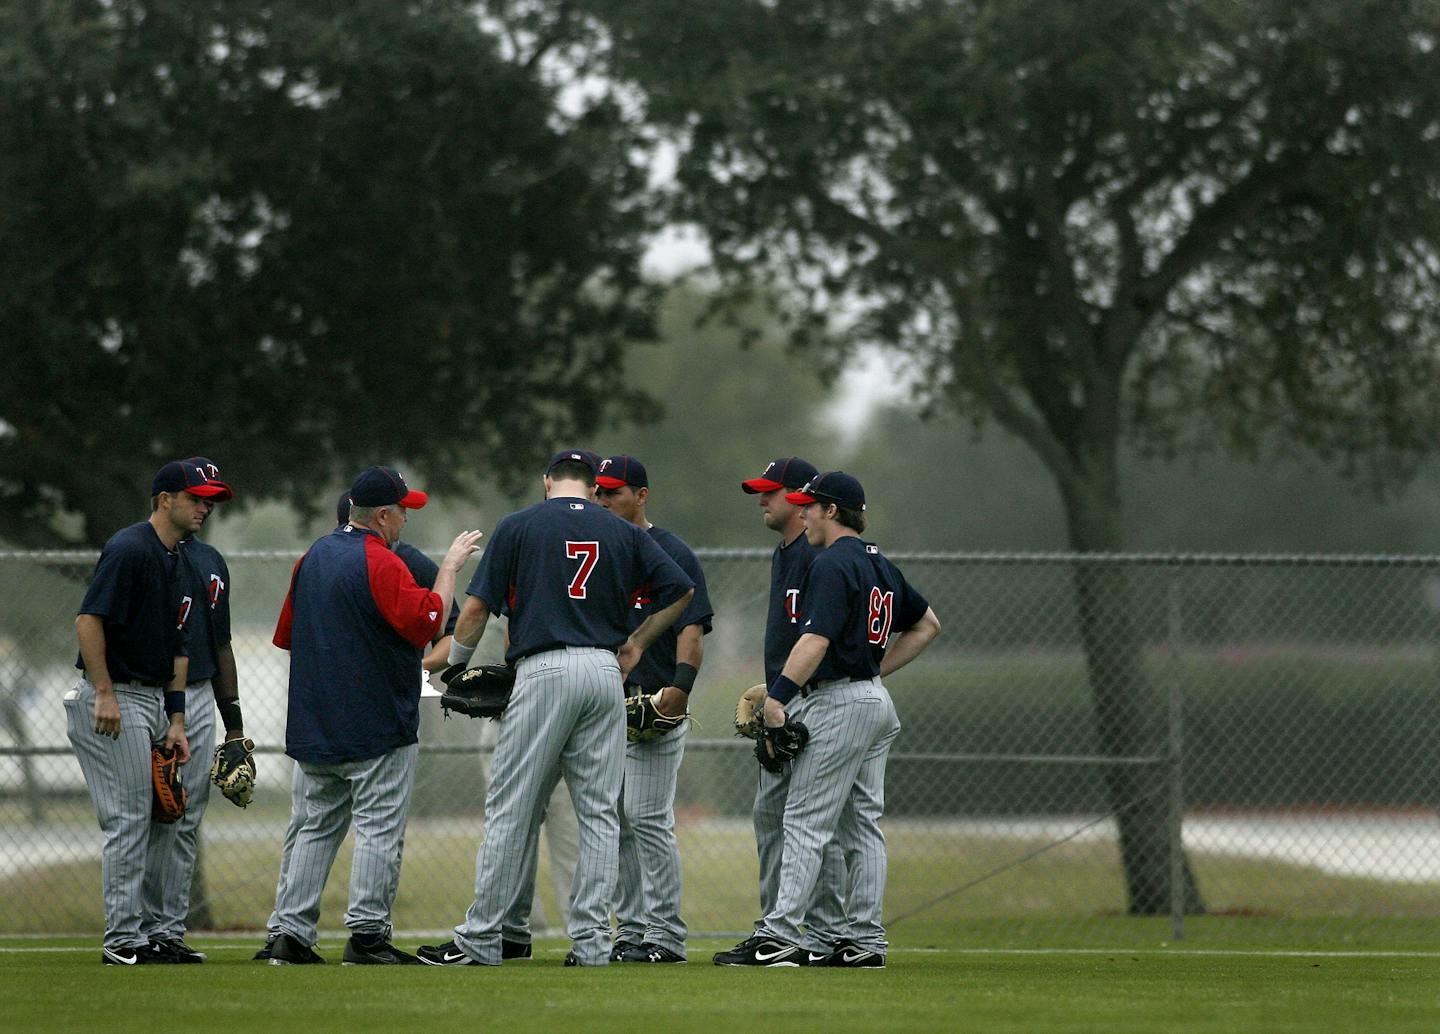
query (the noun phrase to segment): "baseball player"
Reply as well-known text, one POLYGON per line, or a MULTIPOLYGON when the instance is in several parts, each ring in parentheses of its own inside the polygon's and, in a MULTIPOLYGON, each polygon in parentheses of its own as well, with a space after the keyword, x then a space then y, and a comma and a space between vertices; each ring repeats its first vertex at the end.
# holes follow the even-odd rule
MULTIPOLYGON (((230 632, 230 575, 224 558, 213 546, 189 534, 179 544, 192 578, 186 699, 186 728, 193 759, 179 769, 188 799, 185 815, 174 823, 152 826, 143 889, 144 916, 142 930, 153 950, 169 953, 175 962, 193 964, 205 961, 206 955, 184 942, 192 879, 198 851, 199 828, 210 794, 210 759, 215 747, 215 710, 219 710, 227 740, 244 739, 243 717, 239 702, 238 679, 230 632)), ((185 467, 204 471, 208 481, 223 485, 217 465, 202 456, 179 461, 185 467)), ((215 505, 232 497, 224 490, 208 496, 209 507, 199 517, 202 527, 215 505)))
POLYGON ((355 833, 346 925, 350 932, 342 960, 349 965, 416 965, 416 958, 391 946, 391 912, 399 879, 405 827, 418 750, 419 702, 422 652, 445 625, 457 574, 478 547, 480 532, 461 532, 440 563, 433 590, 421 587, 393 550, 411 511, 427 504, 426 493, 409 489, 398 470, 377 465, 362 472, 352 485, 349 523, 317 541, 296 564, 273 641, 291 654, 285 753, 297 762, 296 806, 303 811, 288 861, 281 870, 275 905, 279 934, 269 948, 270 965, 322 963, 314 950, 322 889, 352 819, 355 833))
MULTIPOLYGON (((393 544, 393 552, 405 563, 417 585, 429 589, 434 587, 439 571, 438 565, 415 546, 400 539, 393 544)), ((283 841, 280 866, 283 871, 292 853, 296 835, 304 816, 301 772, 297 765, 292 776, 292 815, 283 841)), ((436 637, 422 660, 422 667, 426 672, 443 670, 448 652, 449 637, 453 635, 458 609, 452 605, 444 631, 436 637)), ((265 944, 252 956, 255 961, 268 961, 271 956, 271 949, 280 932, 278 914, 273 910, 267 922, 267 938, 265 944)), ((336 507, 337 530, 345 528, 349 522, 353 505, 348 488, 338 499, 336 507)))
POLYGON ((145 936, 142 888, 146 879, 152 823, 151 745, 171 750, 183 765, 192 755, 184 724, 188 668, 186 620, 195 602, 190 574, 179 548, 182 537, 199 530, 215 501, 232 497, 230 487, 211 474, 211 468, 173 462, 161 467, 152 481, 150 518, 118 531, 104 546, 75 621, 79 646, 80 683, 64 697, 68 735, 93 800, 105 843, 102 849, 102 885, 105 919, 102 960, 110 966, 176 962, 166 946, 151 946, 145 936))
POLYGON ((801 966, 803 923, 817 881, 825 845, 835 839, 851 864, 846 935, 830 954, 808 965, 854 968, 884 968, 887 946, 880 915, 887 867, 884 838, 878 824, 883 811, 885 762, 901 724, 882 679, 918 656, 940 632, 939 622, 930 606, 876 546, 859 538, 866 526, 864 491, 858 480, 836 470, 813 477, 800 491, 787 493, 787 501, 801 507, 807 540, 820 551, 803 582, 799 598, 802 633, 770 687, 763 709, 766 729, 787 725, 787 715, 808 727, 809 742, 793 762, 783 818, 784 841, 779 894, 753 942, 716 956, 717 964, 751 966, 801 966))
POLYGON ((475 898, 451 942, 419 948, 420 961, 437 966, 500 965, 502 924, 523 882, 546 801, 563 773, 580 826, 581 852, 572 895, 567 965, 607 965, 611 949, 609 914, 616 881, 618 850, 618 809, 626 742, 623 681, 647 646, 674 623, 693 595, 692 581, 640 528, 616 518, 593 500, 596 460, 578 449, 554 455, 544 477, 545 499, 501 520, 469 586, 450 655, 453 663, 467 663, 491 613, 508 614, 510 641, 506 656, 517 672, 511 701, 502 721, 486 797, 485 834, 477 859, 475 898), (628 616, 634 592, 646 585, 657 609, 632 631, 628 616))
MULTIPOLYGON (((765 684, 773 684, 801 633, 799 602, 800 587, 818 550, 807 540, 799 506, 786 500, 787 491, 798 490, 819 472, 807 460, 794 456, 773 459, 759 476, 741 482, 742 491, 757 496, 764 524, 781 538, 772 555, 771 580, 764 646, 765 684)), ((760 916, 750 937, 714 958, 746 952, 761 936, 763 917, 772 910, 778 894, 783 843, 782 822, 792 769, 785 767, 779 773, 760 768, 752 818, 759 860, 760 916)), ((830 956, 848 928, 843 897, 847 882, 844 858, 834 840, 825 846, 814 896, 806 916, 802 963, 830 956)))
MULTIPOLYGON (((627 743, 620 812, 619 869, 615 909, 617 926, 612 962, 685 963, 687 928, 679 913, 681 898, 681 863, 675 831, 674 803, 678 773, 690 723, 648 741, 627 743)), ((660 715, 683 716, 703 657, 703 636, 711 632, 713 613, 701 566, 693 551, 677 536, 652 524, 647 518, 648 476, 642 464, 632 456, 616 455, 601 462, 597 479, 597 499, 611 512, 646 531, 695 583, 694 596, 673 625, 664 630, 626 678, 626 696, 655 695, 660 715)), ((630 612, 632 627, 640 624, 655 607, 647 588, 637 593, 630 612)))

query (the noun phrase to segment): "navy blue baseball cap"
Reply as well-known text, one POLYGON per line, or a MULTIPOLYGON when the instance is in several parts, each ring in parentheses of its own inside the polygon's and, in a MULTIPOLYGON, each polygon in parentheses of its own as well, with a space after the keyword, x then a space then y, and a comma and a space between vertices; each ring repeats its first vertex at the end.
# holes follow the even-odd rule
POLYGON ((152 482, 151 496, 162 492, 175 493, 186 492, 218 503, 232 499, 234 494, 230 486, 220 479, 218 467, 206 458, 197 456, 165 464, 156 474, 152 482))
POLYGON ((596 480, 597 485, 607 489, 617 489, 627 485, 635 488, 648 487, 648 475, 643 465, 636 459, 628 455, 620 454, 602 460, 599 465, 596 480))
POLYGON ((547 474, 562 462, 569 461, 580 462, 589 466, 592 472, 597 470, 601 462, 601 457, 592 450, 580 448, 559 450, 551 459, 546 469, 547 474))
POLYGON ((402 475, 393 468, 378 465, 367 468, 353 482, 348 494, 353 505, 364 507, 375 507, 398 504, 409 509, 420 509, 428 503, 428 495, 421 491, 409 489, 402 475))
POLYGON ((866 509, 863 487, 856 478, 841 471, 832 471, 819 474, 812 478, 798 491, 786 493, 786 500, 796 505, 805 505, 815 502, 835 504, 846 509, 861 511, 866 509))
POLYGON ((754 494, 778 490, 784 488, 795 490, 799 489, 818 473, 817 468, 805 460, 798 457, 782 457, 771 461, 765 468, 760 476, 741 482, 741 489, 747 493, 754 494))

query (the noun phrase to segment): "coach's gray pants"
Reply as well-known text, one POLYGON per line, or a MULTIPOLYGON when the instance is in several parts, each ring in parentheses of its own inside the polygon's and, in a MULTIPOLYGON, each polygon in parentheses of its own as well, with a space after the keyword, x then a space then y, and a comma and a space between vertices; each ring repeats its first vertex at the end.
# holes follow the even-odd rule
POLYGON ((852 920, 845 938, 866 949, 884 954, 888 946, 881 921, 887 862, 884 836, 877 823, 883 813, 886 756, 901 727, 892 701, 879 678, 862 681, 837 680, 823 684, 809 696, 803 714, 811 735, 806 749, 793 764, 784 815, 784 843, 780 890, 774 907, 764 920, 763 934, 791 943, 801 944, 803 918, 816 886, 824 847, 833 838, 843 851, 850 875, 846 908, 852 920))
POLYGON ((486 799, 485 834, 476 862, 476 896, 462 924, 455 928, 455 942, 477 963, 500 964, 502 926, 534 862, 531 858, 547 800, 563 773, 580 827, 580 852, 572 896, 569 930, 575 954, 582 965, 608 965, 611 942, 609 919, 618 863, 618 805, 624 761, 625 727, 623 685, 616 655, 603 649, 571 647, 532 655, 517 663, 515 689, 500 728, 486 799))
MULTIPOLYGON (((780 773, 774 773, 757 764, 758 782, 752 817, 759 861, 760 918, 753 924, 756 934, 764 930, 764 919, 774 908, 780 890, 783 847, 783 818, 791 780, 792 766, 786 765, 780 773)), ((833 839, 825 846, 813 897, 805 916, 805 938, 799 943, 809 951, 819 954, 829 953, 837 942, 847 937, 850 924, 845 911, 846 873, 844 857, 838 844, 833 839)), ((804 721, 809 697, 796 697, 787 711, 795 720, 804 721)))
POLYGON ((684 957, 687 928, 679 914, 682 892, 682 867, 675 831, 674 805, 678 773, 690 725, 688 721, 679 728, 650 742, 627 742, 620 813, 619 864, 616 901, 617 941, 660 945, 684 957))
POLYGON ((101 875, 105 926, 103 945, 108 948, 139 947, 148 943, 142 931, 142 886, 146 877, 147 849, 152 831, 162 826, 151 821, 152 793, 151 746, 163 743, 169 727, 161 690, 125 683, 113 686, 120 712, 120 731, 118 740, 96 733, 94 716, 95 686, 84 677, 64 698, 68 735, 93 800, 103 839, 101 875))
POLYGON ((192 879, 198 853, 199 825, 207 807, 210 791, 210 774, 216 735, 214 694, 209 680, 187 687, 185 729, 193 758, 178 770, 188 798, 185 815, 173 824, 154 824, 150 837, 142 893, 144 912, 142 931, 149 940, 159 938, 182 939, 185 933, 192 879))
POLYGON ((399 881, 410 798, 414 783, 419 744, 409 744, 372 759, 335 763, 297 762, 298 804, 304 810, 288 860, 283 866, 277 890, 275 908, 278 929, 309 945, 315 944, 323 889, 340 846, 353 819, 355 834, 345 926, 354 933, 390 935, 391 912, 399 881))

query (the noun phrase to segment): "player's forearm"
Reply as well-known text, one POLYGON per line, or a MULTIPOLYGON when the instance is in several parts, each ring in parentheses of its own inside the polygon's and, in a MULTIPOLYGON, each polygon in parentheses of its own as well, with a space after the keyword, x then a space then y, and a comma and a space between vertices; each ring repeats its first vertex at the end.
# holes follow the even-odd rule
POLYGON ((225 644, 216 650, 217 672, 212 681, 212 688, 217 701, 238 699, 238 674, 233 650, 230 644, 225 644))
POLYGON ((679 634, 677 638, 676 649, 677 664, 688 664, 697 670, 702 666, 704 654, 703 640, 704 632, 702 625, 687 625, 679 634))
POLYGON ((830 644, 829 638, 813 633, 805 633, 795 644, 782 669, 782 677, 788 679, 799 686, 804 686, 812 677, 823 659, 830 644))
POLYGON ((445 635, 436 641, 422 659, 422 669, 427 672, 434 672, 443 671, 449 664, 448 657, 450 646, 453 640, 453 636, 445 635))
POLYGON ((629 640, 633 645, 642 651, 648 648, 666 628, 671 628, 695 593, 692 587, 680 597, 662 610, 652 613, 631 633, 629 640))
POLYGON ((233 650, 230 644, 226 644, 217 649, 217 673, 212 682, 216 706, 224 726, 226 739, 244 738, 243 716, 238 697, 238 675, 233 650))
POLYGON ((477 596, 467 596, 456 623, 454 637, 447 652, 448 664, 465 663, 469 661, 480 641, 489 616, 488 606, 477 596))
POLYGON ((940 624, 932 608, 927 610, 925 615, 913 626, 893 638, 880 664, 880 674, 882 678, 902 668, 927 648, 940 632, 940 624))
POLYGON ((113 693, 113 683, 106 660, 106 645, 103 621, 98 615, 82 614, 75 619, 79 649, 87 677, 100 693, 113 693))

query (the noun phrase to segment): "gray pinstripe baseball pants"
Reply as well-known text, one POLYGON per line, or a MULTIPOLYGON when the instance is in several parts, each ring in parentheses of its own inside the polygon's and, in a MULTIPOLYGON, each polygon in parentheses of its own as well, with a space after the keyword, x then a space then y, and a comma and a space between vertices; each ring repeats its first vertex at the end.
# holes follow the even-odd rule
POLYGON ((620 813, 619 862, 615 912, 617 920, 616 940, 659 945, 684 956, 687 927, 679 915, 682 891, 682 865, 675 832, 674 804, 678 774, 690 725, 689 721, 671 733, 648 742, 627 742, 620 813))
POLYGON ((208 680, 186 689, 186 731, 193 758, 178 770, 187 794, 186 814, 174 824, 154 824, 149 841, 142 895, 144 911, 143 932, 150 941, 158 937, 181 939, 185 935, 191 885, 198 851, 200 823, 207 807, 211 784, 209 779, 216 734, 214 698, 211 684, 208 680))
MULTIPOLYGON (((579 855, 579 829, 567 787, 561 779, 546 800, 541 829, 549 859, 551 883, 557 910, 555 927, 568 929, 571 893, 579 855)), ((549 926, 546 911, 536 892, 536 877, 539 858, 538 840, 527 844, 526 875, 502 924, 502 935, 505 940, 522 943, 531 943, 533 928, 549 926)), ((497 744, 500 722, 484 722, 479 742, 492 750, 483 756, 482 766, 488 787, 492 777, 493 749, 497 744)))
POLYGON ((352 820, 355 830, 348 903, 344 924, 354 933, 388 935, 391 930, 391 912, 399 880, 409 802, 415 779, 418 744, 409 744, 372 759, 334 763, 298 762, 301 806, 305 809, 288 862, 281 871, 275 906, 279 929, 309 946, 316 942, 322 892, 338 851, 352 820))
POLYGON ((161 689, 122 683, 113 686, 121 714, 119 740, 94 732, 95 686, 83 677, 76 688, 64 694, 68 735, 93 800, 99 825, 104 837, 101 872, 105 927, 103 946, 111 948, 144 946, 147 942, 141 931, 143 910, 142 889, 146 873, 147 847, 152 830, 159 826, 151 821, 152 786, 151 746, 163 742, 168 728, 161 689))
MULTIPOLYGON (((299 762, 292 764, 292 811, 283 840, 280 864, 280 881, 284 881, 284 874, 289 864, 298 832, 305 816, 304 799, 304 778, 299 762)), ((281 929, 278 912, 273 909, 267 921, 267 936, 279 933, 281 929)))
POLYGON ((611 942, 609 912, 616 881, 619 831, 618 806, 624 762, 625 728, 623 685, 615 654, 596 648, 569 647, 532 655, 517 663, 515 688, 500 729, 486 800, 485 835, 476 862, 476 896, 462 924, 455 928, 455 942, 476 962, 500 964, 502 924, 524 883, 547 800, 563 773, 580 826, 580 855, 573 889, 569 928, 574 952, 582 965, 608 965, 611 942))
POLYGON ((810 731, 809 745, 793 764, 784 815, 784 843, 780 890, 775 905, 764 920, 763 934, 790 943, 801 944, 803 915, 812 898, 825 845, 833 838, 844 854, 850 875, 846 906, 852 922, 845 938, 867 949, 883 954, 888 947, 881 919, 887 862, 884 836, 877 823, 883 813, 885 764, 889 749, 901 727, 891 698, 878 678, 862 681, 838 680, 821 684, 808 698, 803 718, 810 731))
MULTIPOLYGON (((756 934, 764 929, 764 917, 773 910, 779 894, 784 841, 783 818, 791 782, 791 765, 775 774, 757 764, 758 782, 752 818, 759 860, 760 917, 754 924, 756 934)), ((848 936, 850 924, 845 911, 846 871, 844 857, 838 844, 832 839, 824 848, 813 897, 805 916, 805 939, 798 943, 814 953, 828 953, 837 942, 848 936)), ((795 720, 804 721, 809 697, 797 697, 787 710, 795 720)))

